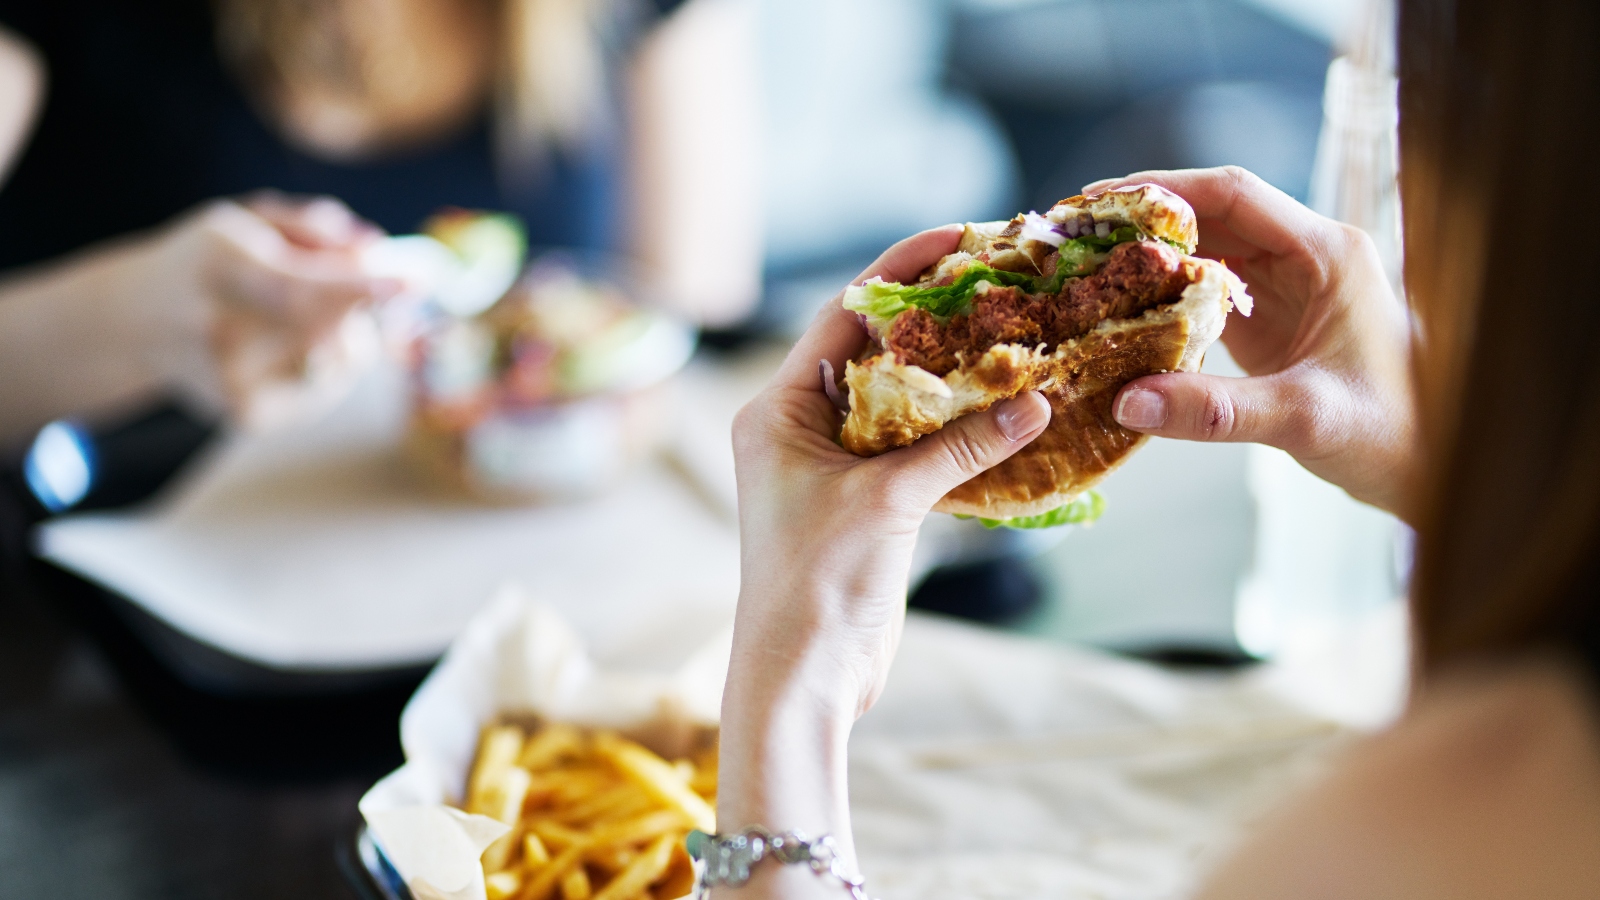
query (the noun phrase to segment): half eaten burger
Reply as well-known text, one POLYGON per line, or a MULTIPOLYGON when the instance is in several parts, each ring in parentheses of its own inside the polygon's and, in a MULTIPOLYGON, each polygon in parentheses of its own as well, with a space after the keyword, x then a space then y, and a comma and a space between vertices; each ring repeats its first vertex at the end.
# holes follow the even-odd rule
POLYGON ((1092 519, 1099 511, 1098 497, 1089 491, 1142 444, 1146 436, 1124 429, 1112 417, 1117 392, 1133 379, 1157 373, 1196 370, 1233 306, 1248 316, 1251 302, 1243 284, 1223 263, 1191 256, 1198 242, 1195 215, 1185 200, 1158 186, 1145 184, 1062 200, 1043 215, 1029 213, 1005 222, 967 224, 958 249, 909 284, 888 283, 876 278, 846 290, 843 306, 861 315, 873 339, 867 350, 847 366, 848 410, 840 438, 846 449, 868 457, 911 443, 956 418, 1027 391, 1040 390, 1051 404, 1052 418, 1045 432, 1006 461, 950 491, 935 509, 1019 527, 1037 527, 1092 519))

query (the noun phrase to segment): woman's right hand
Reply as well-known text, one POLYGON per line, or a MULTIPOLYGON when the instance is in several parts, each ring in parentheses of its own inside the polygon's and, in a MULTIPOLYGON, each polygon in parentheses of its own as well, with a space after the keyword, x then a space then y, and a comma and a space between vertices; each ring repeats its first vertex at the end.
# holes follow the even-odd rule
POLYGON ((1246 282, 1256 302, 1252 317, 1230 316, 1221 340, 1250 378, 1178 373, 1136 379, 1122 390, 1114 408, 1119 423, 1133 431, 1186 440, 1262 443, 1284 449, 1310 471, 1363 501, 1398 512, 1408 471, 1415 458, 1415 417, 1408 364, 1410 332, 1407 312, 1390 285, 1373 242, 1363 231, 1318 215, 1243 168, 1143 172, 1086 186, 1086 194, 1125 184, 1156 183, 1188 200, 1199 218, 1200 255, 1224 260, 1246 282))
MULTIPOLYGON (((904 620, 909 571, 919 527, 935 503, 948 491, 1009 457, 1045 430, 1051 411, 1041 394, 1028 393, 959 419, 914 444, 870 458, 858 457, 837 445, 840 414, 824 391, 819 361, 841 372, 870 342, 859 316, 841 307, 842 290, 820 313, 767 388, 738 414, 732 434, 738 482, 742 580, 722 712, 718 823, 729 831, 756 824, 833 836, 842 858, 853 865, 843 748, 852 723, 876 700, 886 680, 904 620)), ((852 283, 875 277, 904 282, 956 249, 963 230, 954 226, 927 231, 894 245, 852 283)), ((716 897, 833 897, 839 890, 798 867, 762 867, 745 889, 720 891, 716 897)))

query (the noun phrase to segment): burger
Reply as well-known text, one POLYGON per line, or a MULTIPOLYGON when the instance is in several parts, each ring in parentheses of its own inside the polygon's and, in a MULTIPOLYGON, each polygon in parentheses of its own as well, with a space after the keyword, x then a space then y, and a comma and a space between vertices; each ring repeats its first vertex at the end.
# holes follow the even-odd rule
POLYGON ((1198 228, 1193 211, 1184 200, 1157 185, 1143 184, 1062 200, 1043 215, 1031 212, 1006 222, 967 224, 958 248, 907 285, 874 278, 845 290, 844 307, 859 314, 872 337, 868 349, 846 365, 844 392, 825 371, 825 387, 847 411, 839 438, 844 448, 867 457, 908 445, 959 417, 1028 391, 1042 391, 1053 414, 1046 431, 1009 459, 948 492, 935 509, 1015 527, 1039 527, 1093 519, 1100 511, 1099 497, 1090 490, 1132 454, 1147 437, 1118 426, 1111 411, 1118 391, 1130 381, 1151 374, 1196 370, 1233 307, 1248 316, 1252 303, 1241 282, 1222 262, 1194 257, 1198 228))

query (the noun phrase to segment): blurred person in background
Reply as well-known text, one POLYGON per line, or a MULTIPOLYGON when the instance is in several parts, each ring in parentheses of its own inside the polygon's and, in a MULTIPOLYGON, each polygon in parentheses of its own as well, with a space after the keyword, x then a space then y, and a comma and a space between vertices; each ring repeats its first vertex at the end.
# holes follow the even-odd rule
MULTIPOLYGON (((1368 235, 1320 216, 1241 169, 1145 172, 1127 180, 1160 182, 1187 199, 1200 217, 1201 254, 1225 258, 1249 282, 1258 302, 1252 319, 1231 319, 1223 339, 1248 376, 1157 375, 1126 386, 1116 403, 1117 419, 1134 430, 1189 440, 1262 442, 1286 450, 1308 469, 1358 497, 1405 515, 1421 535, 1412 602, 1417 670, 1409 710, 1393 728, 1350 752, 1323 782, 1270 819, 1215 872, 1200 897, 1600 897, 1600 439, 1600 359, 1588 332, 1600 295, 1583 273, 1595 254, 1581 239, 1493 252, 1511 222, 1558 227, 1600 200, 1600 178, 1587 159, 1600 97, 1600 9, 1583 0, 1402 0, 1400 22, 1401 144, 1406 276, 1418 337, 1368 235)), ((735 433, 745 568, 722 718, 717 822, 730 835, 750 826, 833 837, 847 873, 855 869, 846 783, 846 746, 852 725, 884 689, 902 621, 906 578, 918 524, 943 493, 1013 453, 1045 429, 1049 406, 1031 393, 962 419, 909 447, 867 460, 835 446, 838 416, 817 382, 817 359, 848 360, 867 338, 836 300, 826 306, 766 392, 742 412, 735 433)), ((842 891, 808 869, 766 860, 721 897, 835 897, 842 891)), ((861 277, 908 278, 956 247, 959 228, 926 231, 893 247, 861 277)))
MULTIPOLYGON (((291 418, 299 407, 323 407, 362 356, 362 330, 351 313, 387 299, 400 285, 365 273, 360 250, 387 231, 408 231, 442 205, 511 210, 527 223, 531 243, 616 253, 635 235, 659 230, 630 217, 623 186, 630 167, 650 178, 728 130, 738 131, 753 104, 726 103, 721 121, 687 135, 664 94, 643 89, 626 105, 616 76, 647 27, 677 8, 678 1, 582 0, 161 0, 133 3, 74 0, 58 3, 0 2, 0 22, 13 29, 3 44, 4 138, 15 164, 0 201, 0 336, 0 441, 14 442, 56 417, 121 413, 166 392, 246 420, 291 418), (624 111, 642 122, 631 160, 624 111)), ((717 0, 696 0, 701 10, 642 47, 634 84, 705 79, 704 66, 684 76, 706 41, 720 40, 731 27, 717 0)), ((737 317, 753 298, 760 242, 731 242, 721 257, 727 289, 684 301, 690 314, 713 320, 737 317)), ((698 202, 753 205, 737 185, 698 202)), ((663 209, 644 192, 641 216, 663 209)))

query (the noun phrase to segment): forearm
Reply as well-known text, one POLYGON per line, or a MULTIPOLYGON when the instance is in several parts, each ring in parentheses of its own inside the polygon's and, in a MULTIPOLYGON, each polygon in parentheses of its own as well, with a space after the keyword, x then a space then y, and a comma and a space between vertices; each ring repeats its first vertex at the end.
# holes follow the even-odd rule
POLYGON ((109 414, 161 392, 184 351, 179 345, 186 336, 174 332, 199 329, 173 321, 174 298, 151 291, 156 237, 142 237, 106 245, 10 275, 0 283, 0 385, 0 444, 13 445, 50 420, 68 416, 109 414))
MULTIPOLYGON (((735 417, 732 438, 738 476, 743 577, 722 711, 717 826, 726 835, 757 825, 773 833, 801 830, 812 840, 827 835, 834 843, 831 871, 857 885, 853 891, 798 864, 759 863, 746 886, 717 890, 724 900, 804 900, 861 895, 848 803, 847 743, 852 725, 882 692, 904 625, 908 575, 919 527, 939 497, 1007 458, 1045 430, 1050 406, 1035 392, 964 417, 913 446, 865 459, 837 445, 838 412, 822 388, 819 359, 841 368, 867 340, 859 318, 831 300, 786 359, 772 385, 735 417)), ((957 247, 959 228, 929 230, 895 246, 857 279, 910 277, 957 247)))

